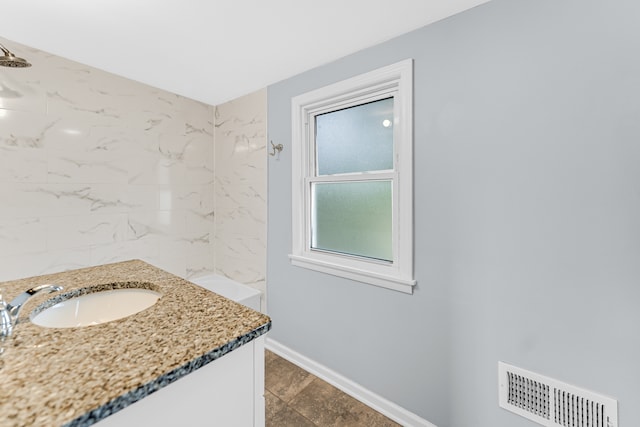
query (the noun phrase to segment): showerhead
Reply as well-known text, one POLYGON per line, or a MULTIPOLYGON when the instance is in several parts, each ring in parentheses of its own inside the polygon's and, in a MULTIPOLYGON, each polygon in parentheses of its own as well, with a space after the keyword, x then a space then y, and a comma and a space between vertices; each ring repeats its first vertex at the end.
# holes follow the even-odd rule
POLYGON ((32 66, 25 59, 17 57, 11 52, 7 49, 0 43, 0 49, 3 54, 0 58, 0 66, 18 68, 23 68, 32 66))

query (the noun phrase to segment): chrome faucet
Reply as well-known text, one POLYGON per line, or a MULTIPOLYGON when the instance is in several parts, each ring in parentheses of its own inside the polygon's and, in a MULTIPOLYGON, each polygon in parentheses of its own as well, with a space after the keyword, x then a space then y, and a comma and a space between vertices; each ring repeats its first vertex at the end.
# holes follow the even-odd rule
POLYGON ((41 292, 45 292, 49 293, 63 290, 63 288, 57 285, 45 284, 30 289, 17 296, 8 304, 0 294, 0 339, 2 341, 11 336, 18 319, 20 311, 24 303, 33 296, 41 292))

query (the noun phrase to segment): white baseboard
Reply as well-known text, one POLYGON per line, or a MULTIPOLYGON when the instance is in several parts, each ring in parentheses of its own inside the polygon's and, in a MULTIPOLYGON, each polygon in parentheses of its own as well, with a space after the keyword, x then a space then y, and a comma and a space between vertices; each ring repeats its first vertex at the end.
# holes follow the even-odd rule
POLYGON ((380 413, 405 427, 438 427, 433 424, 425 420, 417 415, 378 395, 347 378, 332 370, 287 347, 272 339, 267 336, 265 344, 265 348, 293 363, 344 392, 380 413))

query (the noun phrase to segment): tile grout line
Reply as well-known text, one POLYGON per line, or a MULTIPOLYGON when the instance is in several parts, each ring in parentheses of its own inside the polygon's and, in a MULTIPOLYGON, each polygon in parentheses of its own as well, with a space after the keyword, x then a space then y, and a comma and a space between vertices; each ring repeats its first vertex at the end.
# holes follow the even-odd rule
MULTIPOLYGON (((274 418, 277 415, 283 415, 283 411, 301 417, 299 421, 305 420, 310 426, 319 427, 326 427, 326 425, 320 424, 312 420, 304 415, 293 406, 290 404, 293 402, 311 386, 315 384, 325 384, 331 388, 335 388, 338 392, 340 397, 344 396, 357 402, 369 412, 389 421, 392 425, 399 425, 367 405, 362 403, 328 383, 322 379, 306 370, 302 369, 307 375, 303 381, 310 380, 306 385, 297 391, 286 401, 279 396, 276 392, 265 386, 265 390, 274 396, 283 406, 280 410, 273 414, 274 418)), ((275 354, 276 358, 270 357, 272 363, 275 361, 282 360, 286 362, 293 363, 275 354)), ((301 369, 298 365, 293 364, 296 368, 301 369)))
POLYGON ((274 414, 274 416, 286 410, 289 410, 294 412, 306 420, 311 424, 317 427, 322 427, 308 418, 292 407, 286 402, 278 397, 277 395, 270 390, 266 388, 265 389, 265 390, 272 394, 276 399, 280 400, 283 404, 283 408, 282 408, 274 414))
MULTIPOLYGON (((311 381, 296 393, 290 400, 290 401, 291 402, 314 382, 320 379, 314 375, 310 373, 309 374, 312 378, 313 376, 313 380, 311 381)), ((290 403, 288 402, 286 402, 287 407, 291 410, 295 412, 315 426, 318 427, 324 427, 319 425, 301 413, 296 409, 288 404, 290 403)))

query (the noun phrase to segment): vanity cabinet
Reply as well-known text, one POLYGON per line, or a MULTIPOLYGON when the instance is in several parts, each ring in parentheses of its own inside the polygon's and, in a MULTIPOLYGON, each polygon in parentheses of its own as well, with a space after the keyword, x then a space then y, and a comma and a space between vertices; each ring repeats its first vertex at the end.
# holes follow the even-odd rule
POLYGON ((202 427, 207 426, 242 427, 265 427, 264 375, 264 336, 260 336, 250 342, 134 403, 94 424, 100 427, 178 426, 202 427))
POLYGON ((105 427, 182 426, 263 427, 265 422, 264 385, 264 335, 272 328, 269 317, 140 260, 122 262, 0 283, 10 299, 30 288, 53 283, 65 289, 55 296, 40 293, 32 296, 18 323, 10 344, 2 354, 2 380, 0 384, 1 427, 48 426, 87 427, 93 425, 105 427), (82 295, 124 288, 147 289, 160 294, 154 305, 125 317, 90 325, 69 327, 47 327, 29 321, 38 308, 77 298, 82 295))

